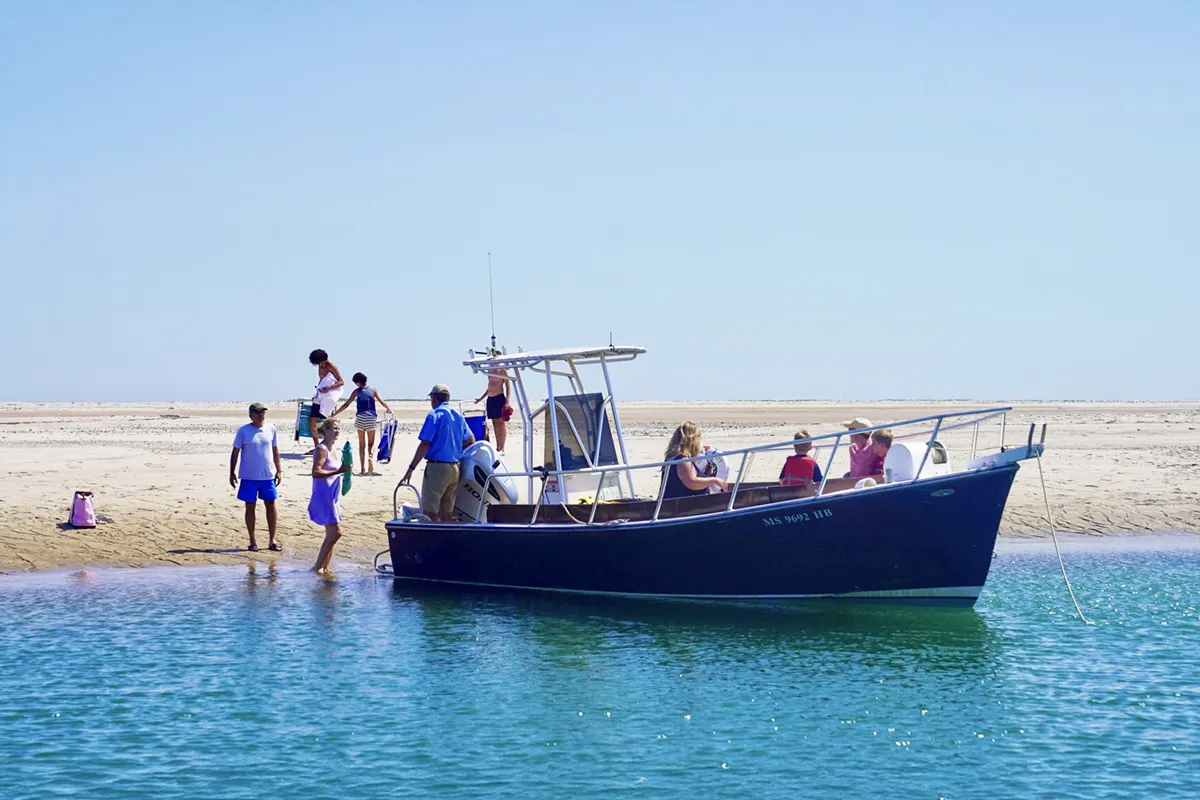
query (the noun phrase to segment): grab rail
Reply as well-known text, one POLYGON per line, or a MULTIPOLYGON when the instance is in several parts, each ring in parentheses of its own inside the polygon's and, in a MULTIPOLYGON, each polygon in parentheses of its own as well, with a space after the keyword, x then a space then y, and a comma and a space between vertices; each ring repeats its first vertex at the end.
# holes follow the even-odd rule
POLYGON ((399 490, 405 486, 412 490, 416 496, 418 508, 421 504, 421 499, 419 490, 412 484, 402 480, 396 486, 393 492, 393 519, 399 518, 399 511, 397 499, 399 490))
MULTIPOLYGON (((976 439, 979 424, 1000 416, 1002 424, 1011 408, 1006 406, 940 414, 855 429, 852 434, 868 434, 874 431, 922 424, 928 422, 935 422, 919 467, 912 480, 918 480, 939 433, 976 425, 976 439), (966 417, 974 417, 969 421, 944 426, 946 419, 960 419, 966 417)), ((823 495, 834 458, 844 436, 851 435, 850 431, 836 431, 802 439, 794 439, 720 452, 723 457, 743 455, 726 510, 731 511, 745 476, 756 453, 784 449, 799 444, 833 440, 834 444, 827 462, 827 466, 814 497, 823 495)), ((542 487, 535 504, 530 525, 535 524, 540 510, 544 503, 546 481, 552 476, 558 478, 561 489, 565 489, 564 477, 574 475, 597 475, 597 468, 574 470, 550 470, 540 468, 527 472, 490 473, 485 479, 481 494, 485 499, 493 479, 542 477, 542 487)), ((658 521, 668 474, 663 467, 708 460, 711 455, 701 454, 690 458, 630 465, 607 465, 598 470, 599 480, 594 506, 598 504, 604 478, 609 472, 630 473, 635 470, 659 468, 662 472, 658 495, 651 521, 658 521)), ((480 522, 487 503, 481 500, 474 522, 480 522)), ((923 435, 923 430, 895 438, 900 439, 913 438, 923 435)), ((596 509, 593 508, 586 524, 593 524, 596 509)))

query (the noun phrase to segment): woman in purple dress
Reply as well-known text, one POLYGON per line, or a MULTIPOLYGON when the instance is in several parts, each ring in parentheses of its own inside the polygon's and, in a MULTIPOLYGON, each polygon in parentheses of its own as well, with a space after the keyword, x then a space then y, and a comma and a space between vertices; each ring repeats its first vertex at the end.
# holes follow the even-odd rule
POLYGON ((341 475, 351 470, 352 466, 343 466, 335 454, 335 447, 340 431, 340 423, 335 419, 330 418, 323 421, 319 429, 323 437, 315 449, 311 474, 313 479, 312 493, 308 509, 310 520, 325 527, 326 534, 313 568, 318 574, 328 575, 334 545, 340 538, 340 527, 341 515, 339 505, 341 493, 341 475))

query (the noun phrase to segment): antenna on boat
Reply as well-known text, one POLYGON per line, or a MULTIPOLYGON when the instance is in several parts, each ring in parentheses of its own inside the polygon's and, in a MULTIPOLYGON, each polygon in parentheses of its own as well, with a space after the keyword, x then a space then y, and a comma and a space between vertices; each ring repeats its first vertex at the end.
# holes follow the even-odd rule
POLYGON ((488 254, 489 296, 489 301, 491 313, 491 349, 493 352, 496 348, 495 324, 494 311, 494 298, 492 276, 492 272, 491 255, 489 250, 488 254))

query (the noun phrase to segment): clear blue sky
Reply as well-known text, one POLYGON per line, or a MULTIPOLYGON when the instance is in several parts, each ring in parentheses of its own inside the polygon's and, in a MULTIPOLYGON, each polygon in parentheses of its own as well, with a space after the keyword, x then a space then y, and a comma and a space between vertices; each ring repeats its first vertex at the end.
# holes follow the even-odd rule
POLYGON ((1191 2, 867 3, 68 2, 0 0, 0 231, 5 375, 0 400, 229 400, 302 396, 314 382, 306 353, 323 346, 347 374, 361 368, 390 396, 417 396, 443 380, 461 396, 482 389, 459 362, 488 339, 487 251, 495 264, 498 335, 512 349, 617 341, 648 347, 649 355, 616 375, 624 397, 645 399, 850 398, 1184 399, 1200 397, 1195 318, 1200 312, 1200 4, 1191 2))

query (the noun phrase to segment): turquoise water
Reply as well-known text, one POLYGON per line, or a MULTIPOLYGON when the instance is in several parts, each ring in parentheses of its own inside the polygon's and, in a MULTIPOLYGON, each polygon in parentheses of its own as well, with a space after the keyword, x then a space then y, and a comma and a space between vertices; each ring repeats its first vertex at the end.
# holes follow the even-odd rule
POLYGON ((1051 552, 1042 547, 1002 552, 975 610, 839 606, 764 611, 677 604, 571 601, 552 597, 420 591, 344 566, 335 582, 320 581, 297 566, 113 571, 0 578, 0 793, 1 797, 587 797, 614 793, 651 797, 1200 797, 1200 551, 1192 547, 1068 549, 1068 567, 1092 627, 1074 618, 1051 552))

